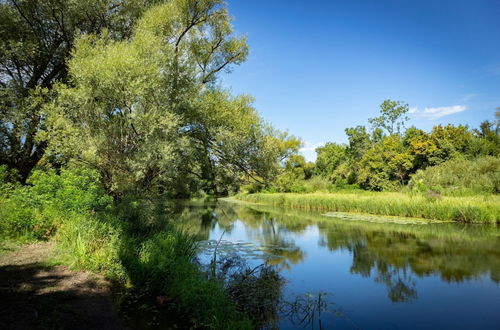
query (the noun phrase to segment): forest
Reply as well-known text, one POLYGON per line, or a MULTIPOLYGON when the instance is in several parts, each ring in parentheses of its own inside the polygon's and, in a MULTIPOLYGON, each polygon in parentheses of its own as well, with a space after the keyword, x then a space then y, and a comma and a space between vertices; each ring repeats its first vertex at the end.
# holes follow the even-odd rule
MULTIPOLYGON (((301 139, 266 122, 255 107, 252 95, 234 95, 219 79, 246 60, 250 52, 246 37, 235 33, 226 4, 221 0, 0 0, 0 233, 2 254, 17 246, 44 241, 54 245, 55 263, 100 274, 121 290, 133 315, 143 302, 154 310, 159 296, 175 302, 167 308, 176 315, 174 323, 181 327, 224 329, 260 328, 278 300, 282 279, 270 264, 256 269, 244 265, 230 275, 218 266, 215 253, 211 270, 207 271, 196 262, 197 244, 194 236, 178 228, 171 212, 178 199, 212 199, 224 197, 300 209, 420 218, 445 221, 500 223, 500 111, 476 128, 461 125, 436 125, 430 132, 407 125, 411 106, 401 101, 386 100, 379 106, 380 117, 368 118, 368 124, 345 129, 348 144, 330 142, 316 149, 317 161, 308 163, 300 153, 301 139)), ((37 326, 52 327, 45 318, 37 326)))

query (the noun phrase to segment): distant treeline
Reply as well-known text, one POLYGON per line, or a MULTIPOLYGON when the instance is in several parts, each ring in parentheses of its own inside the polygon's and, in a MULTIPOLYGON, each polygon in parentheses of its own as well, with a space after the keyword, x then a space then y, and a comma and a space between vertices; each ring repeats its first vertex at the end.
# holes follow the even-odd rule
POLYGON ((496 112, 496 121, 485 121, 475 130, 463 125, 437 125, 429 132, 413 127, 404 129, 409 109, 408 104, 387 100, 382 103, 380 117, 368 119, 372 127, 358 126, 344 130, 348 137, 348 144, 330 143, 316 149, 317 159, 315 163, 307 162, 301 155, 295 155, 285 162, 283 172, 268 187, 256 186, 246 187, 251 191, 263 190, 282 192, 303 192, 344 188, 358 188, 377 191, 388 190, 397 190, 403 187, 420 190, 444 190, 448 192, 473 192, 500 193, 500 110, 496 112))

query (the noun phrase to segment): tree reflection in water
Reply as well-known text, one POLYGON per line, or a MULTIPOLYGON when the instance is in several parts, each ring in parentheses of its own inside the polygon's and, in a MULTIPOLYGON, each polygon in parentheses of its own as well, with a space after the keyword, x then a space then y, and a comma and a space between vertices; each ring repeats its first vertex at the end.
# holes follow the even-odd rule
POLYGON ((489 276, 493 282, 499 283, 500 275, 500 232, 496 226, 469 226, 451 223, 441 224, 408 225, 339 220, 309 213, 291 211, 269 207, 222 202, 217 204, 184 208, 177 223, 182 223, 183 228, 187 228, 201 240, 207 240, 216 226, 230 234, 237 224, 247 238, 256 244, 268 264, 276 265, 280 269, 290 269, 295 265, 302 263, 307 257, 296 241, 311 227, 319 232, 318 247, 334 251, 347 249, 352 255, 351 273, 371 278, 387 287, 389 299, 394 302, 411 302, 418 298, 416 283, 415 279, 436 274, 445 282, 460 282, 485 276, 489 276))

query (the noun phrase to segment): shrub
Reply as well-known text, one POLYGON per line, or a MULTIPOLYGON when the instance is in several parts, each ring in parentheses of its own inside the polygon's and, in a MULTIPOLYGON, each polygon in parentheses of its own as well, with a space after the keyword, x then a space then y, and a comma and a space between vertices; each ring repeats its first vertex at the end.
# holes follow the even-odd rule
POLYGON ((20 187, 8 193, 8 197, 3 196, 0 200, 0 236, 6 238, 15 238, 21 241, 26 241, 34 239, 46 239, 46 230, 53 226, 43 219, 37 211, 35 203, 28 188, 24 187, 20 187))
POLYGON ((6 165, 1 165, 0 168, 0 198, 6 196, 11 192, 17 187, 18 187, 18 176, 16 171, 8 169, 6 165))
POLYGON ((463 193, 468 191, 472 193, 492 193, 496 194, 500 193, 500 158, 489 156, 484 157, 472 160, 462 159, 458 159, 450 160, 439 165, 422 170, 417 171, 412 177, 408 188, 419 191, 432 190, 456 194, 463 193))
POLYGON ((82 212, 99 210, 111 205, 112 198, 105 194, 99 181, 99 175, 97 171, 86 169, 77 169, 69 170, 63 169, 59 175, 53 170, 45 172, 38 170, 33 172, 27 182, 31 185, 30 190, 35 201, 42 207, 53 206, 58 209, 73 212, 82 212))
POLYGON ((18 186, 7 191, 0 200, 0 236, 19 239, 23 241, 36 240, 45 240, 51 237, 59 226, 65 221, 76 215, 105 208, 111 205, 112 199, 104 193, 99 183, 99 177, 96 171, 81 169, 75 170, 62 170, 60 176, 54 171, 45 172, 38 170, 33 172, 32 176, 28 179, 29 186, 18 186))

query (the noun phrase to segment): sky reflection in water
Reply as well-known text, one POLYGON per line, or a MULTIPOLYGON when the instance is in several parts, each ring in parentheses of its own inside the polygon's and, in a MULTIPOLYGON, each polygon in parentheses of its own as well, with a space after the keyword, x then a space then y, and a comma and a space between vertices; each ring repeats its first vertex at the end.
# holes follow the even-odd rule
MULTIPOLYGON (((246 258, 251 266, 266 262, 277 266, 287 281, 284 291, 284 300, 292 301, 298 297, 319 297, 328 302, 328 310, 320 314, 323 328, 360 329, 421 329, 428 328, 451 329, 498 329, 500 322, 500 231, 497 227, 454 224, 434 224, 412 225, 379 224, 336 219, 310 213, 303 213, 269 207, 220 202, 216 205, 188 205, 176 210, 183 228, 196 235, 200 242, 200 260, 206 263, 213 257, 214 248, 219 240, 218 254, 237 254, 246 258)), ((283 316, 279 325, 283 329, 299 327, 283 316)))

